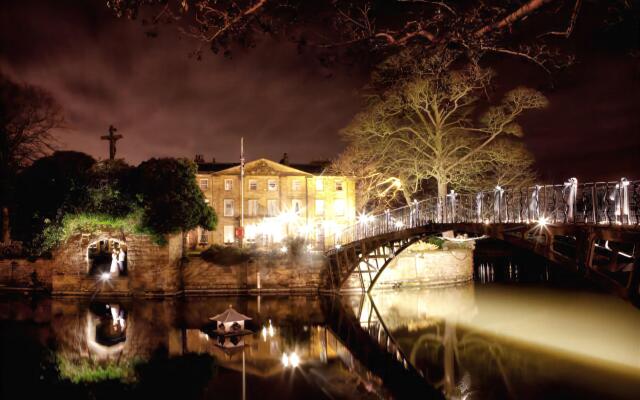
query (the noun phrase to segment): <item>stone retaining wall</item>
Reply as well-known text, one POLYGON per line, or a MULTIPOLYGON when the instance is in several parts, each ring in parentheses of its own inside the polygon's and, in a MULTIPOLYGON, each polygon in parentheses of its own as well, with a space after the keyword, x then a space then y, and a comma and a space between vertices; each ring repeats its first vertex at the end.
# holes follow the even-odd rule
POLYGON ((320 274, 325 265, 326 260, 320 256, 315 257, 303 257, 299 259, 285 259, 270 261, 260 261, 230 266, 223 266, 207 262, 198 257, 192 257, 183 268, 184 293, 235 292, 276 292, 280 293, 299 292, 317 292, 320 282, 320 274))
POLYGON ((380 289, 394 287, 441 285, 447 285, 469 281, 473 279, 473 249, 451 249, 420 252, 403 252, 396 257, 383 272, 377 282, 376 287, 380 289))
POLYGON ((25 259, 16 259, 14 260, 0 260, 0 284, 10 287, 21 288, 32 288, 36 279, 35 285, 41 285, 45 289, 50 289, 52 277, 53 265, 51 260, 38 259, 32 262, 25 259))

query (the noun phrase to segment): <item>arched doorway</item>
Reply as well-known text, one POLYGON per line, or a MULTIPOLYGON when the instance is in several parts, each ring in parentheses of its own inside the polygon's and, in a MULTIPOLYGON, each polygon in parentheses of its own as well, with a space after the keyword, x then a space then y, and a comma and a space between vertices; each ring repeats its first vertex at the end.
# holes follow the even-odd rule
POLYGON ((86 251, 87 267, 87 273, 90 275, 99 275, 110 272, 114 258, 117 265, 117 275, 127 275, 127 243, 117 239, 109 238, 104 238, 96 241, 89 244, 86 251))

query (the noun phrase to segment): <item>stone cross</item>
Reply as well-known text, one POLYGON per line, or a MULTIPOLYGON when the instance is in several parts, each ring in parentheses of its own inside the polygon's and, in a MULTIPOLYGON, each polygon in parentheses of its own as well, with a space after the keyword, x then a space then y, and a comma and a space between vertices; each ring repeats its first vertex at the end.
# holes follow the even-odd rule
POLYGON ((101 136, 101 140, 108 140, 109 142, 109 152, 110 160, 114 160, 115 159, 116 151, 116 142, 124 137, 121 135, 117 135, 113 134, 118 131, 117 130, 113 125, 110 125, 109 130, 109 135, 101 136))

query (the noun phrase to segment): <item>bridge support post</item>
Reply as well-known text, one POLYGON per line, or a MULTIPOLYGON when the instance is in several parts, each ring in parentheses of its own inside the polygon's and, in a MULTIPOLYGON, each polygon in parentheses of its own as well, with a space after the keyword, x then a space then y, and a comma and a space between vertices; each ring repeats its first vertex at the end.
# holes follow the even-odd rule
MULTIPOLYGON (((629 279, 627 286, 627 294, 631 302, 637 306, 640 306, 640 257, 636 256, 632 271, 631 271, 629 279)), ((640 253, 640 251, 636 251, 636 253, 640 253)), ((636 255, 640 256, 640 254, 636 255)))
POLYGON ((593 231, 591 229, 587 230, 581 230, 576 233, 576 264, 578 271, 586 274, 593 266, 593 259, 595 248, 595 243, 596 237, 593 231))

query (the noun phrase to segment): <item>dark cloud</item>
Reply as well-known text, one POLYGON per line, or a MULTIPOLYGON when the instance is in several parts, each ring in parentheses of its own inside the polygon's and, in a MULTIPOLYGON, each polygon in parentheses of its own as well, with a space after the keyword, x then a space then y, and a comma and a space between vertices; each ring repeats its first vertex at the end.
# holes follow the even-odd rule
MULTIPOLYGON (((9 0, 0 5, 0 67, 16 78, 46 87, 55 95, 66 110, 68 127, 58 133, 62 146, 86 152, 98 157, 107 156, 107 145, 99 139, 113 123, 126 138, 119 143, 119 155, 134 163, 153 156, 192 156, 197 153, 223 161, 237 160, 240 136, 245 136, 248 158, 267 157, 277 160, 285 150, 297 162, 336 156, 342 147, 338 133, 359 108, 358 90, 364 82, 362 75, 332 70, 331 77, 314 62, 300 55, 293 44, 265 40, 254 49, 235 53, 232 60, 206 53, 202 61, 191 60, 187 54, 198 45, 183 38, 170 27, 162 30, 156 39, 149 38, 140 23, 112 18, 103 1, 81 1, 61 0, 57 2, 9 0)), ((609 49, 610 40, 592 43, 588 30, 583 29, 575 46, 580 62, 560 76, 553 90, 548 89, 544 75, 526 63, 503 61, 495 63, 501 91, 519 85, 542 87, 552 103, 548 109, 529 114, 523 120, 527 142, 537 159, 539 168, 546 178, 557 180, 576 175, 581 179, 617 178, 623 175, 638 178, 637 158, 640 154, 640 91, 638 62, 622 49, 609 49)))
POLYGON ((358 109, 358 79, 345 75, 326 78, 326 74, 310 66, 297 52, 294 44, 265 41, 252 51, 236 54, 231 60, 208 53, 200 62, 187 56, 198 44, 184 39, 170 29, 165 29, 157 39, 149 39, 140 23, 113 19, 105 9, 97 18, 94 11, 105 7, 103 2, 94 2, 94 8, 81 7, 80 12, 69 4, 21 3, 13 2, 2 19, 18 30, 3 24, 1 65, 17 78, 45 87, 55 95, 66 111, 68 127, 58 133, 62 146, 88 152, 96 156, 106 156, 107 144, 98 140, 110 124, 114 124, 125 137, 119 144, 119 155, 134 163, 153 156, 193 156, 196 152, 227 161, 237 158, 240 137, 244 135, 248 156, 278 158, 287 151, 295 162, 331 157, 341 148, 337 133, 358 109))

